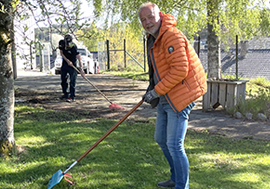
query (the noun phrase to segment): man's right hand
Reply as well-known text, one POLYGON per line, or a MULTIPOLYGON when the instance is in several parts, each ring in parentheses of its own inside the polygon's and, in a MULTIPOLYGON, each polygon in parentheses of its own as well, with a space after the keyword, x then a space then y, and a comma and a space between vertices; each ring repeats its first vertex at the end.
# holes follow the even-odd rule
POLYGON ((85 77, 85 73, 83 69, 80 69, 80 73, 82 77, 85 77))

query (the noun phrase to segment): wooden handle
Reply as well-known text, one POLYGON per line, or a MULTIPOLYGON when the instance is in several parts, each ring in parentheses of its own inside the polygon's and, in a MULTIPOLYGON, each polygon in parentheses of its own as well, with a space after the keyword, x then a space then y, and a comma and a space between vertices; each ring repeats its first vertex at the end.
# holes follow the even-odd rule
MULTIPOLYGON (((103 94, 105 93, 103 93, 91 82, 84 76, 82 77, 95 88, 106 100, 112 104, 112 102, 103 94)), ((80 72, 73 64, 72 66, 79 74, 80 72)))
POLYGON ((121 119, 109 130, 93 145, 80 157, 77 159, 77 163, 78 162, 82 159, 91 151, 102 141, 114 130, 130 115, 131 114, 143 103, 143 100, 142 100, 134 107, 121 119))

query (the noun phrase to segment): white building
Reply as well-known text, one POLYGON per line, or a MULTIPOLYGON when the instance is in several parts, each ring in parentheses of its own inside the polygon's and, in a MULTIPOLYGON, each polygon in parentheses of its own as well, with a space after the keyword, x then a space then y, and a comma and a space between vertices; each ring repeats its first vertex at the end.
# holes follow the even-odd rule
MULTIPOLYGON (((17 69, 32 69, 30 68, 36 69, 36 55, 34 46, 33 42, 31 44, 31 42, 35 40, 35 34, 34 29, 35 25, 35 21, 33 17, 29 11, 28 13, 29 16, 24 17, 26 18, 22 20, 21 20, 17 17, 15 17, 14 22, 14 27, 15 35, 14 33, 15 38, 16 54, 16 61, 17 69)), ((23 10, 19 10, 17 11, 21 11, 20 14, 27 15, 27 11, 23 10)))

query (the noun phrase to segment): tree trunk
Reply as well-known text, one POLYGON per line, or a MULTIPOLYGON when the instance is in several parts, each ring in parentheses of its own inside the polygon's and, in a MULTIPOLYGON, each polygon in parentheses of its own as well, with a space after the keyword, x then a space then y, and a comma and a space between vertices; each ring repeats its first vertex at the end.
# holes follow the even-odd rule
POLYGON ((10 38, 12 42, 11 52, 12 56, 13 73, 13 77, 15 81, 17 78, 17 70, 16 55, 16 51, 15 38, 14 23, 14 19, 12 19, 12 28, 10 36, 10 38))
POLYGON ((11 50, 12 42, 10 39, 10 35, 12 27, 12 20, 13 18, 11 10, 11 0, 2 0, 2 6, 5 8, 5 12, 0 12, 0 85, 1 83, 0 92, 0 112, 1 110, 0 119, 0 156, 5 157, 11 156, 14 151, 15 147, 14 131, 13 127, 14 121, 14 83, 12 67, 11 54, 11 50))
POLYGON ((211 78, 220 79, 221 77, 221 67, 220 48, 220 40, 218 36, 217 36, 213 26, 213 20, 218 20, 218 11, 219 1, 217 0, 210 0, 207 5, 208 7, 208 34, 207 38, 208 52, 208 71, 207 78, 211 78))

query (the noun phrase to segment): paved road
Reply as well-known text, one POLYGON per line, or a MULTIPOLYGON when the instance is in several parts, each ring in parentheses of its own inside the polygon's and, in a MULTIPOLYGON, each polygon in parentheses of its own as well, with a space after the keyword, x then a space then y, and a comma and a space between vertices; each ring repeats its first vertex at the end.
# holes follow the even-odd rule
MULTIPOLYGON (((227 115, 222 111, 201 112, 201 99, 197 99, 195 109, 191 112, 188 129, 199 130, 206 130, 211 133, 222 135, 231 138, 237 139, 270 140, 270 122, 268 122, 240 120, 227 115)), ((140 101, 142 95, 143 95, 148 84, 147 82, 139 82, 108 75, 99 74, 97 75, 91 75, 91 79, 98 83, 102 81, 104 85, 98 85, 98 88, 105 92, 108 88, 112 89, 105 94, 114 102, 125 107, 127 111, 119 112, 123 115, 140 101), (109 81, 115 82, 111 86, 109 81), (120 86, 122 87, 120 91, 120 86)), ((22 89, 50 90, 61 95, 60 84, 60 80, 59 76, 48 76, 47 74, 33 71, 22 71, 18 71, 18 78, 15 82, 15 87, 22 89), (45 78, 50 78, 50 81, 48 85, 45 78)), ((155 117, 156 113, 155 109, 151 109, 145 102, 137 111, 133 113, 131 117, 137 120, 143 117, 155 117)), ((99 96, 100 100, 96 104, 92 97, 91 106, 85 107, 91 110, 91 108, 100 111, 105 109, 108 107, 108 103, 98 94, 95 95, 95 101, 99 96), (104 105, 100 103, 104 101, 104 105)), ((86 92, 81 90, 85 89, 89 93, 93 94, 94 89, 86 88, 84 79, 78 76, 78 85, 77 85, 79 96, 86 92)), ((103 114, 105 114, 112 118, 115 114, 103 111, 103 114)), ((58 103, 55 108, 60 107, 58 103)), ((78 107, 80 103, 76 101, 78 107)))

